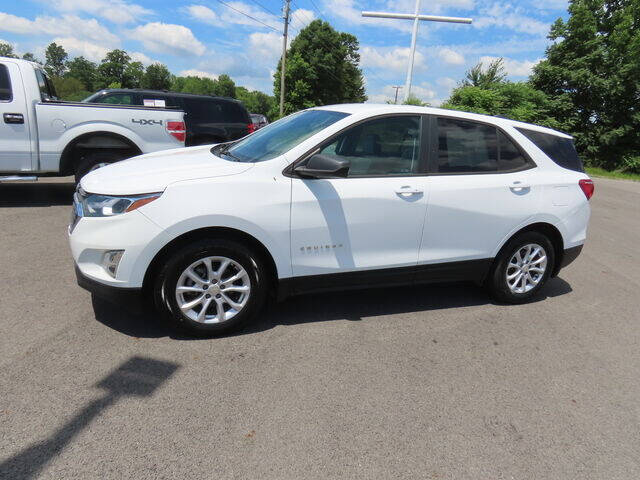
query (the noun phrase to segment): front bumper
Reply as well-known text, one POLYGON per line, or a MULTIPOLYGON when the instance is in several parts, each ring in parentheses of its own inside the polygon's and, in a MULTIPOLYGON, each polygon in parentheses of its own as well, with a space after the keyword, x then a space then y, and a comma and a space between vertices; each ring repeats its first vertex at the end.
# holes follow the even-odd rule
POLYGON ((97 297, 134 311, 142 311, 143 307, 143 301, 142 288, 131 288, 110 286, 96 281, 83 274, 76 263, 75 271, 77 282, 80 287, 90 292, 97 297))

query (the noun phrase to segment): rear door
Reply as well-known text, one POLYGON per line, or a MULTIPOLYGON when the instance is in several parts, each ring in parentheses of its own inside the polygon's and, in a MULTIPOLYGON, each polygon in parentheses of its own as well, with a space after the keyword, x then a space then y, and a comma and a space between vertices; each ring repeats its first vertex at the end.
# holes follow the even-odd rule
POLYGON ((18 65, 9 61, 2 61, 0 67, 0 172, 19 172, 32 170, 32 157, 31 140, 28 122, 28 113, 27 102, 21 79, 21 75, 18 65))
POLYGON ((431 118, 431 150, 429 166, 429 204, 419 256, 419 263, 423 264, 462 261, 491 258, 502 240, 518 228, 537 212, 540 196, 540 187, 536 186, 537 169, 532 161, 520 147, 503 131, 489 124, 443 116, 431 118))

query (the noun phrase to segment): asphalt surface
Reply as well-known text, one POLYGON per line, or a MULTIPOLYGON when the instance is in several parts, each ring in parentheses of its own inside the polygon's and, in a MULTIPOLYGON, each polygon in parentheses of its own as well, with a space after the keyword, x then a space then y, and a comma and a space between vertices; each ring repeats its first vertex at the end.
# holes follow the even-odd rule
POLYGON ((483 291, 471 285, 406 288, 299 297, 274 306, 251 327, 237 336, 208 340, 183 339, 154 322, 153 315, 137 316, 96 300, 76 286, 66 235, 72 185, 55 181, 27 184, 0 184, 0 478, 5 479, 334 479, 634 479, 640 476, 640 183, 597 179, 588 243, 579 259, 548 284, 538 301, 522 306, 493 305, 483 291))

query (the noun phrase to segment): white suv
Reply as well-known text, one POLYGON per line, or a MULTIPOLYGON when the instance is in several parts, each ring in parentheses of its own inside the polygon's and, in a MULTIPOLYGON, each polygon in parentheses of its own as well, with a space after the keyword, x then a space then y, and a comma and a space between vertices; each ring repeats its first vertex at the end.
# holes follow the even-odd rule
POLYGON ((173 324, 198 335, 212 335, 233 330, 256 314, 269 294, 281 298, 302 292, 401 284, 468 280, 486 285, 497 300, 512 303, 526 302, 558 271, 577 257, 585 240, 594 184, 585 174, 570 137, 553 130, 494 117, 423 107, 361 104, 315 108, 295 113, 233 143, 156 152, 102 168, 83 177, 76 195, 69 233, 79 284, 96 294, 115 298, 146 293, 173 324))

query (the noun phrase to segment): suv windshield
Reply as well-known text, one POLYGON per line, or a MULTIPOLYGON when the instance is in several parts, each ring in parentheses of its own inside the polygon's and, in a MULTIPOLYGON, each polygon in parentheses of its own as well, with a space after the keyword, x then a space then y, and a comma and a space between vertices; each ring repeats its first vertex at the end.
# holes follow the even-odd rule
POLYGON ((288 151, 306 139, 323 129, 348 116, 346 113, 324 110, 308 110, 290 115, 259 130, 246 138, 242 139, 230 146, 217 146, 212 149, 212 153, 219 155, 234 161, 243 162, 258 162, 272 159, 288 151))

